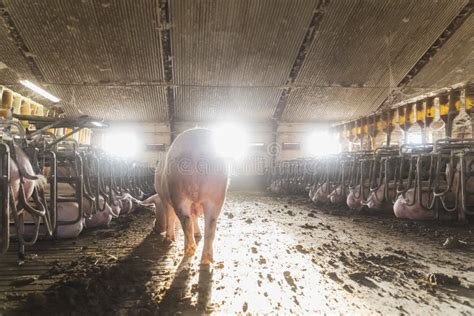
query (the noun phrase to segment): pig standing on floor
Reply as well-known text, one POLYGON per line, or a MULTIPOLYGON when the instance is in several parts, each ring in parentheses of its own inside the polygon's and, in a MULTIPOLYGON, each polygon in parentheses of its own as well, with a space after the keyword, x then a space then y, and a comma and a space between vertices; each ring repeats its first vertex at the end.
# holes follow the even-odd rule
POLYGON ((175 240, 175 224, 177 216, 181 223, 185 237, 185 247, 184 252, 185 256, 193 256, 196 248, 195 235, 200 237, 200 232, 197 219, 199 214, 204 213, 205 223, 204 245, 200 264, 210 264, 213 260, 213 242, 215 235, 217 220, 224 202, 228 183, 228 171, 224 160, 218 156, 212 131, 208 129, 197 128, 188 130, 178 135, 168 151, 165 163, 161 172, 157 172, 155 179, 155 188, 162 200, 162 208, 156 211, 158 215, 155 227, 158 232, 166 225, 166 241, 170 242, 175 240), (161 222, 166 218, 166 223, 161 222), (164 215, 159 213, 164 211, 164 215))

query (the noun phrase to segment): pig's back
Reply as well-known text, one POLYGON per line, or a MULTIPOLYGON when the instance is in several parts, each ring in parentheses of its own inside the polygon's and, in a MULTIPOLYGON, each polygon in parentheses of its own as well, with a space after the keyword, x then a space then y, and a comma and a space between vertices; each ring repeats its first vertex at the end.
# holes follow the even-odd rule
POLYGON ((185 131, 175 139, 167 154, 165 166, 160 178, 161 188, 157 188, 158 193, 166 200, 177 194, 186 196, 197 202, 206 196, 213 195, 210 191, 225 192, 227 185, 227 168, 224 160, 217 155, 213 139, 213 133, 210 129, 196 128, 185 131))
POLYGON ((213 135, 211 130, 202 128, 195 128, 185 131, 178 135, 169 149, 167 156, 167 163, 173 160, 182 158, 195 159, 202 157, 217 158, 215 147, 213 141, 213 135))

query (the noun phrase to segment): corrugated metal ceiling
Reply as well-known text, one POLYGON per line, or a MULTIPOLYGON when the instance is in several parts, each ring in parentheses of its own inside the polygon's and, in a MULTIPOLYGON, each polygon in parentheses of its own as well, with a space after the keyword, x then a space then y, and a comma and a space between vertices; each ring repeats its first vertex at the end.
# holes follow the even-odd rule
POLYGON ((302 121, 312 121, 339 122, 343 118, 351 118, 360 117, 362 113, 369 113, 375 104, 381 104, 389 93, 388 88, 366 88, 362 89, 356 87, 352 88, 334 87, 305 87, 292 90, 285 113, 283 115, 283 121, 302 121))
POLYGON ((342 0, 330 2, 318 32, 313 42, 299 76, 296 81, 297 85, 309 86, 314 88, 303 90, 291 95, 283 117, 287 121, 303 121, 310 117, 314 119, 329 119, 338 121, 356 118, 374 111, 389 94, 392 87, 396 86, 465 5, 467 1, 436 1, 402 0, 394 1, 342 0), (333 86, 341 88, 324 89, 333 86))
POLYGON ((64 109, 67 114, 76 115, 82 115, 87 114, 92 116, 109 120, 115 120, 124 121, 128 120, 139 121, 151 121, 162 122, 167 120, 167 111, 166 106, 156 106, 166 104, 164 87, 151 86, 132 86, 124 87, 102 86, 91 87, 85 86, 51 86, 50 90, 54 93, 62 96, 65 104, 64 109))
POLYGON ((285 84, 311 18, 313 10, 318 1, 310 0, 295 1, 279 0, 268 0, 216 1, 212 0, 200 1, 179 0, 171 2, 173 30, 173 54, 175 58, 175 84, 222 86, 276 86, 285 84))
MULTIPOLYGON (((64 110, 71 115, 82 113, 114 120, 167 121, 169 113, 166 86, 170 83, 174 93, 174 121, 187 121, 239 119, 257 121, 271 120, 281 93, 285 87, 319 1, 313 0, 169 0, 170 25, 161 21, 160 0, 3 0, 4 5, 42 76, 42 84, 63 99, 64 110), (165 83, 163 60, 162 29, 170 29, 173 80, 165 83)), ((395 87, 466 4, 469 0, 391 0, 332 0, 324 9, 321 21, 291 91, 282 119, 286 121, 336 121, 352 119, 375 110, 390 92, 390 87, 395 87)), ((472 15, 411 83, 410 87, 427 87, 448 85, 473 75, 473 19, 472 15)), ((4 40, 0 46, 0 84, 15 84, 19 78, 36 79, 14 41, 4 40)), ((0 22, 0 38, 7 38, 7 26, 0 22)))
POLYGON ((181 87, 177 89, 176 108, 176 117, 178 121, 204 121, 217 120, 232 121, 237 118, 241 120, 250 121, 266 121, 273 114, 281 92, 279 88, 253 87, 237 88, 215 87, 181 87))
POLYGON ((162 73, 159 37, 159 26, 155 1, 141 0, 120 0, 116 1, 104 0, 95 1, 55 0, 29 0, 13 1, 7 0, 6 4, 14 22, 26 44, 34 55, 36 62, 46 81, 52 83, 72 83, 137 82, 162 81, 162 73))
POLYGON ((29 67, 24 58, 9 36, 8 27, 0 17, 0 38, 1 42, 0 47, 0 82, 7 83, 12 83, 18 81, 18 76, 31 76, 31 72, 29 67))
POLYGON ((430 91, 434 89, 441 88, 454 84, 466 81, 474 81, 474 15, 471 15, 457 31, 452 36, 444 46, 410 83, 404 91, 407 97, 430 91))

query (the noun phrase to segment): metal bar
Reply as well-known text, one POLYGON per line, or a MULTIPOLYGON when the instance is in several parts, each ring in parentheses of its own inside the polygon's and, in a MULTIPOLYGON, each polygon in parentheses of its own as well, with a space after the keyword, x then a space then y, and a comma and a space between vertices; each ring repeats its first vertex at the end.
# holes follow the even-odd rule
POLYGON ((9 247, 9 238, 10 233, 9 229, 10 225, 9 221, 10 207, 9 209, 11 197, 9 188, 10 186, 10 163, 9 146, 3 143, 0 143, 0 182, 2 195, 0 199, 0 209, 1 213, 0 218, 1 240, 1 253, 5 253, 9 247))

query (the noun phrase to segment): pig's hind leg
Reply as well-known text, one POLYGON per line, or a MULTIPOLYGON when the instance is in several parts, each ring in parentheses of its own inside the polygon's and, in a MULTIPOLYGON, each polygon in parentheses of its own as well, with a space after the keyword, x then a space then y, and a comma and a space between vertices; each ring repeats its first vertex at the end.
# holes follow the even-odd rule
POLYGON ((194 237, 197 239, 201 239, 202 237, 202 236, 199 225, 198 221, 198 217, 200 217, 196 214, 193 214, 192 218, 194 229, 194 237))
POLYGON ((177 203, 176 213, 181 223, 184 235, 185 242, 184 256, 194 256, 196 248, 196 243, 194 237, 194 224, 192 208, 192 201, 188 199, 184 199, 184 200, 177 203))
POLYGON ((216 226, 218 217, 222 207, 223 201, 221 203, 217 203, 213 201, 209 201, 206 203, 204 203, 205 232, 204 235, 204 243, 202 255, 201 260, 201 265, 208 265, 214 262, 213 257, 213 243, 215 236, 216 226))
POLYGON ((175 241, 175 232, 176 216, 175 212, 173 208, 170 204, 165 204, 164 202, 164 209, 166 221, 166 233, 165 242, 170 243, 175 241))

